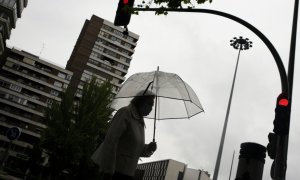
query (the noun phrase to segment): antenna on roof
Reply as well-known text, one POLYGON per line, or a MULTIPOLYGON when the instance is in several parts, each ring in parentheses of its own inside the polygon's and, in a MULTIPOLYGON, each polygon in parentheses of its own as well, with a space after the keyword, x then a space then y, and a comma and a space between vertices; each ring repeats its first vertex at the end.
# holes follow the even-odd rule
POLYGON ((45 44, 43 42, 42 47, 39 53, 39 57, 41 57, 41 55, 45 47, 45 44))

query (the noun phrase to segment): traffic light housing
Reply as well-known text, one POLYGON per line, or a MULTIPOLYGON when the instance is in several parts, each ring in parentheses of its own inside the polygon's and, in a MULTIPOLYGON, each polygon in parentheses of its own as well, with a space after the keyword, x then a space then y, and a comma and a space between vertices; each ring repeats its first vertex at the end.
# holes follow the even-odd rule
POLYGON ((118 7, 117 9, 115 18, 114 23, 115 26, 125 26, 125 27, 129 24, 131 16, 131 12, 134 4, 134 0, 119 0, 118 7))
POLYGON ((288 98, 286 94, 283 93, 279 95, 277 99, 275 111, 275 116, 274 123, 273 121, 274 127, 273 132, 277 135, 287 135, 289 131, 289 117, 290 111, 289 106, 289 102, 288 98))
POLYGON ((278 136, 273 133, 269 133, 268 138, 269 142, 267 146, 267 151, 268 155, 271 159, 275 159, 276 155, 277 138, 277 137, 278 136))

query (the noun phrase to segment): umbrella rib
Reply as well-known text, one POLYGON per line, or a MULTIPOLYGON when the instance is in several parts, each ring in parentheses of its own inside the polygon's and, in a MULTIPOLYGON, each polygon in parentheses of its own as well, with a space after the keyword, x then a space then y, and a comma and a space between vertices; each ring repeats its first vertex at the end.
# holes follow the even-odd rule
MULTIPOLYGON (((183 83, 187 93, 190 100, 191 103, 191 97, 190 96, 187 88, 184 81, 181 79, 182 78, 178 76, 179 78, 182 82, 183 83)), ((190 113, 186 105, 186 102, 184 101, 186 111, 189 116, 189 112, 190 113)))
MULTIPOLYGON (((200 110, 200 111, 190 116, 184 117, 178 117, 174 118, 176 117, 172 118, 166 118, 156 119, 159 120, 163 120, 176 119, 187 119, 192 117, 202 112, 204 112, 204 110, 200 110)), ((150 117, 145 117, 145 118, 150 119, 155 119, 150 117)))

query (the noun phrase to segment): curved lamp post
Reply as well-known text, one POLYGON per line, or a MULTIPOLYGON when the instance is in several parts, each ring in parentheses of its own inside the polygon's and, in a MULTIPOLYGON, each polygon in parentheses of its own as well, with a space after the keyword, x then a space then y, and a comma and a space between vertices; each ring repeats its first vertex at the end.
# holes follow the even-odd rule
MULTIPOLYGON (((277 66, 279 73, 281 81, 281 85, 282 93, 284 93, 289 94, 289 90, 287 76, 282 60, 279 54, 272 43, 269 40, 264 34, 255 27, 249 23, 242 19, 230 14, 223 12, 215 10, 205 9, 179 9, 167 8, 162 10, 165 10, 163 11, 174 12, 187 12, 200 13, 204 13, 216 15, 224 17, 235 21, 244 26, 250 30, 254 33, 263 41, 270 51, 273 56, 277 66)), ((161 10, 160 8, 134 8, 135 11, 157 11, 161 10)))
MULTIPOLYGON (((294 67, 294 61, 296 40, 297 24, 298 12, 299 0, 295 0, 294 8, 294 12, 292 32, 290 52, 289 65, 289 73, 288 78, 283 64, 283 63, 279 54, 273 45, 266 36, 262 33, 256 28, 252 25, 244 20, 230 14, 219 11, 207 9, 181 9, 167 8, 163 9, 159 8, 134 8, 135 11, 160 11, 162 10, 170 12, 186 12, 205 13, 212 14, 224 17, 235 21, 239 23, 247 28, 257 35, 265 44, 268 48, 272 54, 276 63, 279 73, 281 81, 281 85, 282 93, 285 93, 291 100, 292 96, 293 81, 294 67)), ((285 180, 286 164, 287 159, 288 139, 288 135, 286 136, 278 136, 277 145, 277 149, 275 161, 275 180, 285 180)))
POLYGON ((247 50, 252 47, 252 42, 247 38, 244 39, 241 35, 239 38, 234 37, 233 40, 230 40, 231 44, 230 44, 233 48, 238 50, 238 56, 235 69, 232 85, 229 99, 227 109, 225 120, 223 127, 223 129, 220 143, 218 153, 216 162, 213 176, 213 180, 217 180, 218 176, 219 170, 222 154, 225 138, 227 127, 228 121, 231 105, 232 98, 234 89, 235 81, 238 67, 240 56, 240 52, 243 50, 247 50))

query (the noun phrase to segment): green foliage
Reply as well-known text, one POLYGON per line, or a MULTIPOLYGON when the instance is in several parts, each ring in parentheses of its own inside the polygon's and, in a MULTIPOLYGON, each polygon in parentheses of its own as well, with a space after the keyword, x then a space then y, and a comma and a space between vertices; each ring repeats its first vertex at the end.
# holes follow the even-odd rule
MULTIPOLYGON (((81 174, 85 174, 82 171, 88 172, 92 167, 90 160, 92 154, 96 148, 102 141, 108 127, 108 123, 112 110, 110 104, 113 98, 112 87, 108 81, 101 84, 97 83, 96 78, 92 78, 90 82, 85 84, 82 91, 82 97, 79 99, 74 98, 72 94, 67 91, 62 94, 62 101, 53 103, 51 107, 47 109, 45 117, 48 127, 46 130, 42 139, 42 146, 47 152, 49 156, 49 167, 53 176, 57 175, 63 171, 72 174, 72 179, 77 179, 75 178, 81 174)), ((58 177, 51 177, 55 179, 58 177)))
POLYGON ((212 0, 149 0, 148 2, 144 1, 142 1, 142 4, 138 4, 137 7, 142 8, 142 7, 146 8, 150 8, 150 6, 153 6, 158 7, 159 11, 158 9, 155 13, 157 15, 163 14, 166 15, 168 14, 166 10, 168 8, 176 9, 183 8, 187 8, 192 9, 190 8, 195 8, 195 5, 200 4, 202 4, 208 1, 209 2, 210 2, 211 4, 212 0))

